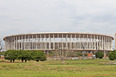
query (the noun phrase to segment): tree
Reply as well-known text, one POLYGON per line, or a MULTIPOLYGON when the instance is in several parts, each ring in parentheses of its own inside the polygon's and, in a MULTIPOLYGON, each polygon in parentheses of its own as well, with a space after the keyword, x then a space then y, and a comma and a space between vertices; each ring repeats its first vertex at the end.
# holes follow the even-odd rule
POLYGON ((24 59, 26 63, 28 61, 26 60, 31 60, 31 53, 30 55, 31 52, 27 50, 18 50, 18 58, 20 61, 21 59, 23 63, 24 59))
POLYGON ((103 52, 100 51, 95 54, 97 59, 98 57, 99 59, 103 58, 104 55, 103 52))
POLYGON ((10 60, 11 63, 13 61, 14 63, 15 59, 17 59, 18 53, 16 50, 10 50, 6 51, 4 55, 6 57, 4 58, 10 60))
POLYGON ((112 60, 116 59, 115 56, 114 52, 111 52, 109 55, 109 59, 112 60))
POLYGON ((31 55, 33 61, 34 60, 38 62, 41 61, 45 61, 47 58, 43 51, 37 50, 33 51, 32 51, 31 55))
POLYGON ((109 59, 111 60, 115 60, 116 58, 116 50, 109 53, 109 59))

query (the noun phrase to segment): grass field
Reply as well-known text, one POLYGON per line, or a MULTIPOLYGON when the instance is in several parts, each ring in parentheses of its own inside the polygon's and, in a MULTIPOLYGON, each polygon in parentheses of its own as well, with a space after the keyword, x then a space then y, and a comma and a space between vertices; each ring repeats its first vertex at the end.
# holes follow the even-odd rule
POLYGON ((9 61, 4 62, 0 62, 0 77, 116 77, 116 65, 114 64, 111 65, 111 63, 116 63, 116 61, 110 61, 106 59, 95 59, 93 60, 69 60, 65 61, 65 64, 62 63, 62 61, 56 60, 58 61, 54 60, 49 60, 42 62, 29 61, 26 63, 22 63, 18 61, 17 61, 14 63, 9 63, 9 61))

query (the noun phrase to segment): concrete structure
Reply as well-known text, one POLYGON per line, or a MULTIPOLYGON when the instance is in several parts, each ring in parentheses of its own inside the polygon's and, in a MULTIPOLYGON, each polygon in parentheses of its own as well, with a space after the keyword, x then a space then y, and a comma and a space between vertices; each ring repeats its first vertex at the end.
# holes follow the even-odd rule
POLYGON ((115 35, 115 51, 116 49, 116 33, 115 35))
POLYGON ((113 48, 112 43, 113 37, 111 36, 106 35, 102 34, 97 34, 85 33, 69 32, 54 32, 56 33, 52 32, 47 32, 49 33, 37 33, 23 34, 13 35, 5 37, 4 36, 5 46, 5 50, 10 50, 8 49, 17 50, 41 50, 45 51, 54 50, 59 50, 59 49, 71 51, 82 51, 80 50, 89 51, 112 51, 112 46, 113 48))

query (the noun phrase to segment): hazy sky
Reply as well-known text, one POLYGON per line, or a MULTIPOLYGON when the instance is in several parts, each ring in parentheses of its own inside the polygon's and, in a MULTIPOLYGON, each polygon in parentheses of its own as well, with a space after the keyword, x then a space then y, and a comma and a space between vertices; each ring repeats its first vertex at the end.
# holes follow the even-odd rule
POLYGON ((3 37, 8 35, 25 33, 42 32, 80 32, 99 33, 103 33, 107 34, 114 33, 116 32, 116 0, 0 0, 0 37, 3 37))

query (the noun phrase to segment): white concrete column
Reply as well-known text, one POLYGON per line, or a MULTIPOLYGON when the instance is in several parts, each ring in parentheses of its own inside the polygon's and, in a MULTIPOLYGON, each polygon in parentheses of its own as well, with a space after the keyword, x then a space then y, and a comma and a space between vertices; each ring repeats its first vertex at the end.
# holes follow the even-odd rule
POLYGON ((76 40, 77 36, 75 33, 75 39, 74 44, 75 42, 74 46, 75 44, 74 49, 78 48, 77 47, 76 44, 76 40))
POLYGON ((68 34, 66 34, 66 49, 68 49, 68 43, 67 42, 68 34))
POLYGON ((59 48, 59 33, 58 35, 58 50, 59 48))
POLYGON ((105 45, 105 36, 104 39, 104 50, 106 50, 105 45))
POLYGON ((63 35, 62 33, 61 42, 62 48, 63 50, 63 35))
POLYGON ((83 36, 83 44, 82 44, 85 50, 85 35, 83 34, 82 38, 83 36))
POLYGON ((88 47, 88 36, 87 34, 87 38, 86 42, 87 40, 87 45, 86 49, 90 49, 88 47))
POLYGON ((96 50, 96 39, 94 34, 94 50, 96 50))
POLYGON ((81 34, 79 34, 80 44, 80 48, 82 51, 81 44, 82 46, 81 39, 82 41, 81 37, 81 34))
POLYGON ((92 43, 92 35, 90 35, 90 41, 91 39, 90 45, 90 49, 93 49, 92 46, 93 48, 92 43))
POLYGON ((98 34, 97 36, 97 49, 95 50, 99 50, 98 43, 98 34))
POLYGON ((93 51, 93 35, 91 35, 91 48, 93 51))
POLYGON ((55 51, 55 36, 54 38, 55 34, 53 34, 53 48, 55 51))
POLYGON ((113 47, 112 37, 111 40, 111 51, 113 47))
POLYGON ((21 36, 21 50, 23 50, 23 36, 21 36))
POLYGON ((15 37, 13 37, 13 50, 15 50, 15 37))
POLYGON ((31 38, 29 34, 29 48, 27 49, 31 50, 31 38))
POLYGON ((17 45, 17 40, 18 42, 17 37, 16 35, 16 37, 16 50, 18 50, 17 45))
POLYGON ((42 38, 40 33, 40 39, 39 42, 40 40, 39 46, 41 50, 42 48, 42 38))
POLYGON ((5 51, 7 51, 7 39, 5 37, 5 51))
POLYGON ((72 49, 72 44, 71 46, 72 42, 71 44, 72 33, 70 36, 70 49, 72 49))
POLYGON ((51 38, 49 33, 49 49, 51 49, 51 38))
POLYGON ((44 35, 44 40, 45 38, 44 43, 44 52, 47 48, 47 39, 45 33, 44 35))
POLYGON ((31 44, 32 47, 31 47, 33 51, 33 33, 32 35, 31 43, 32 45, 31 44))
POLYGON ((37 49, 40 49, 40 33, 38 36, 38 42, 37 49))

